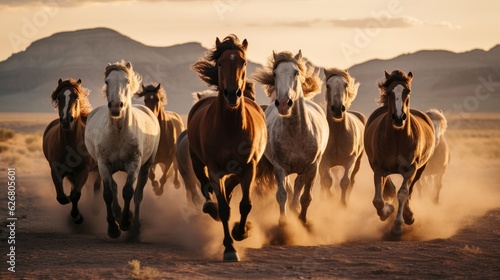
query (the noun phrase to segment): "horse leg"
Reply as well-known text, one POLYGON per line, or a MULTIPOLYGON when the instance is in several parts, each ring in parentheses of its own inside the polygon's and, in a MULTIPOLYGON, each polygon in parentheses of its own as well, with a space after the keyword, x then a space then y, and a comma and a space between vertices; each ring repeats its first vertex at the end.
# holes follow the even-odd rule
POLYGON ((442 183, 444 172, 440 172, 436 175, 435 176, 434 182, 435 188, 435 195, 434 202, 435 204, 439 204, 440 198, 440 192, 442 188, 443 184, 442 183))
POLYGON ((187 171, 182 165, 178 165, 178 170, 180 174, 182 179, 183 179, 186 190, 186 194, 188 202, 190 200, 195 208, 199 208, 197 207, 202 204, 202 200, 197 189, 198 188, 197 183, 195 177, 195 175, 190 172, 187 171))
POLYGON ((331 191, 330 190, 331 187, 333 182, 332 176, 330 172, 330 166, 329 166, 322 161, 320 167, 319 171, 320 179, 321 189, 325 197, 330 198, 333 196, 331 191))
POLYGON ((172 167, 174 174, 174 185, 175 189, 179 189, 181 187, 179 177, 179 170, 178 163, 176 158, 174 158, 173 162, 172 167))
POLYGON ((100 211, 97 198, 100 192, 101 188, 101 178, 98 172, 98 170, 94 169, 89 173, 89 177, 93 179, 94 183, 93 184, 94 198, 92 204, 92 210, 93 214, 97 215, 101 212, 100 211))
POLYGON ((374 172, 375 193, 374 198, 372 202, 377 211, 377 213, 382 221, 385 221, 394 211, 394 206, 385 202, 383 197, 382 196, 382 185, 386 183, 386 178, 382 177, 380 173, 376 172, 374 172))
POLYGON ((202 208, 204 213, 208 213, 213 219, 217 221, 219 220, 219 216, 217 204, 212 201, 211 202, 210 193, 213 192, 212 185, 210 181, 205 173, 205 165, 189 148, 192 164, 192 166, 196 176, 200 182, 200 186, 202 193, 206 200, 202 208))
MULTIPOLYGON (((122 211, 122 215, 120 225, 121 230, 126 231, 130 229, 132 218, 133 215, 130 210, 130 203, 132 198, 134 194, 134 189, 133 185, 138 177, 139 169, 140 171, 139 164, 139 159, 134 159, 134 160, 126 164, 127 176, 125 184, 123 188, 122 193, 124 201, 124 206, 122 211)), ((150 171, 150 169, 147 170, 150 171)))
MULTIPOLYGON (((408 194, 408 197, 404 206, 403 213, 404 222, 408 225, 414 224, 414 220, 413 213, 410 207, 410 201, 414 186, 418 181, 420 179, 423 172, 425 168, 425 164, 424 166, 417 170, 414 176, 411 176, 410 179, 408 194)), ((398 199, 399 197, 399 191, 398 193, 398 199)))
POLYGON ((107 216, 108 228, 107 233, 109 237, 113 238, 117 238, 122 234, 115 220, 115 217, 112 210, 113 196, 114 196, 112 188, 113 182, 112 176, 109 172, 108 168, 102 164, 99 164, 99 171, 100 175, 103 180, 103 186, 104 184, 103 193, 103 197, 106 204, 107 216))
POLYGON ((278 168, 275 164, 274 169, 274 171, 278 185, 276 196, 277 201, 279 205, 280 210, 279 225, 281 226, 286 225, 287 221, 286 208, 286 203, 288 194, 287 193, 286 186, 284 185, 288 185, 288 179, 284 171, 280 168, 278 168))
POLYGON ((163 175, 162 176, 160 179, 159 184, 159 189, 158 189, 155 191, 156 195, 161 195, 164 191, 164 187, 166 183, 167 179, 167 174, 169 170, 165 164, 157 164, 160 165, 161 170, 163 175))
MULTIPOLYGON (((235 240, 240 241, 246 239, 248 236, 248 232, 250 228, 250 222, 247 222, 247 218, 252 208, 251 197, 250 199, 251 188, 255 179, 257 162, 253 162, 253 163, 245 169, 240 178, 241 182, 242 196, 239 207, 240 213, 240 222, 235 224, 232 231, 232 236, 235 240)), ((228 204, 231 200, 227 200, 228 204)))
POLYGON ((313 164, 305 174, 298 176, 305 176, 303 177, 305 178, 301 179, 304 184, 304 190, 300 198, 301 207, 301 211, 299 215, 299 218, 305 226, 306 222, 307 223, 306 217, 308 208, 312 200, 312 189, 314 185, 317 174, 318 164, 313 164))
POLYGON ((57 173, 56 169, 52 168, 54 169, 51 169, 51 176, 55 187, 56 193, 56 198, 57 200, 61 205, 65 205, 71 202, 71 199, 64 193, 63 182, 64 176, 61 174, 57 173))
POLYGON ((153 190, 157 196, 161 195, 162 193, 159 189, 159 182, 155 180, 155 173, 156 165, 152 165, 150 169, 149 175, 148 175, 150 180, 152 184, 153 190))
POLYGON ((113 197, 112 200, 112 207, 113 211, 116 221, 120 221, 121 219, 122 213, 121 215, 122 209, 119 203, 118 196, 118 188, 116 183, 114 179, 112 177, 111 179, 111 185, 113 197))
POLYGON ((404 214, 409 208, 410 186, 416 182, 411 182, 414 176, 409 177, 404 177, 402 185, 397 194, 398 198, 398 209, 396 217, 394 221, 393 227, 390 233, 395 236, 401 236, 403 233, 403 221, 407 221, 407 217, 403 218, 404 214))
POLYGON ((140 229, 140 207, 143 197, 143 191, 148 179, 148 170, 150 170, 152 163, 152 156, 140 169, 137 180, 136 188, 134 192, 134 212, 131 231, 129 237, 130 240, 135 241, 139 241, 140 229))
POLYGON ((71 216, 74 223, 77 224, 81 224, 84 220, 82 215, 80 213, 78 207, 78 203, 80 199, 81 195, 81 190, 85 183, 88 177, 88 170, 84 170, 78 174, 75 178, 74 182, 73 183, 73 188, 70 195, 72 204, 71 216))
MULTIPOLYGON (((223 191, 220 190, 224 187, 219 185, 218 187, 220 188, 216 193, 218 204, 218 214, 223 226, 224 234, 223 244, 225 248, 223 255, 223 261, 230 262, 235 262, 239 261, 239 257, 233 245, 233 240, 230 235, 228 222, 230 217, 230 208, 225 198, 226 197, 223 191)), ((219 180, 219 184, 224 184, 220 178, 219 180)))
POLYGON ((355 158, 350 158, 348 163, 343 166, 344 170, 344 173, 342 179, 340 180, 341 194, 341 203, 343 207, 347 207, 347 198, 349 190, 352 184, 351 177, 353 173, 356 163, 357 165, 357 160, 355 163, 355 158))
POLYGON ((300 211, 301 208, 299 202, 299 198, 305 185, 304 176, 300 175, 298 175, 294 183, 294 186, 292 194, 293 194, 289 208, 291 211, 298 215, 300 211))
POLYGON ((384 200, 391 200, 391 201, 395 198, 396 194, 396 188, 392 180, 389 176, 387 176, 384 181, 383 186, 383 194, 384 200))
POLYGON ((354 167, 350 176, 350 185, 347 190, 346 197, 346 201, 349 200, 351 192, 352 192, 354 184, 355 184, 355 177, 358 172, 360 169, 362 156, 364 154, 362 154, 360 155, 359 155, 355 162, 354 167))

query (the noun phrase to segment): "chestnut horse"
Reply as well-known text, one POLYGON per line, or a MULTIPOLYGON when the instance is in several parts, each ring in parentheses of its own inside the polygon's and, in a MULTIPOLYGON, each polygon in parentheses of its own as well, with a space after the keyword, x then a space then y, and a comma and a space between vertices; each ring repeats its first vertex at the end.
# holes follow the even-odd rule
POLYGON ((222 41, 216 39, 215 48, 206 53, 204 58, 194 64, 193 68, 201 79, 217 90, 217 96, 205 98, 195 103, 188 115, 188 132, 189 148, 193 169, 200 183, 202 193, 206 200, 203 206, 203 211, 222 221, 224 232, 224 261, 239 261, 238 255, 233 245, 233 238, 239 241, 248 237, 247 217, 251 210, 251 189, 255 179, 257 163, 263 155, 267 140, 265 117, 259 106, 252 100, 243 96, 247 86, 246 75, 246 52, 248 45, 246 38, 241 44, 236 35, 229 35, 222 41), (233 189, 237 184, 226 184, 226 178, 234 178, 240 182, 242 190, 242 199, 239 206, 241 217, 240 222, 235 224, 231 237, 228 224, 230 213, 229 205, 233 189), (217 198, 217 203, 211 201, 210 192, 214 192, 217 198), (205 166, 208 170, 208 177, 205 171, 205 166))
POLYGON ((340 181, 341 193, 341 202, 343 206, 347 206, 347 200, 354 184, 356 175, 359 170, 364 149, 363 141, 366 118, 362 113, 354 111, 347 111, 356 97, 359 85, 354 78, 350 76, 347 70, 333 68, 328 69, 324 69, 326 88, 326 113, 330 131, 330 134, 327 147, 322 159, 319 170, 321 186, 323 191, 327 196, 331 196, 330 188, 331 188, 333 181, 330 169, 336 166, 342 166, 344 174, 340 181))
POLYGON ((384 106, 375 110, 367 121, 364 140, 365 150, 371 167, 374 172, 375 193, 373 203, 381 220, 386 220, 395 210, 394 206, 388 202, 384 201, 384 198, 392 198, 395 194, 395 188, 389 176, 391 174, 400 174, 403 178, 402 184, 397 194, 399 204, 397 214, 391 232, 395 236, 401 236, 403 232, 403 221, 410 226, 415 221, 409 203, 414 185, 419 179, 434 151, 434 128, 431 121, 426 114, 418 110, 410 109, 410 103, 411 83, 413 75, 410 71, 407 76, 403 71, 395 70, 391 74, 385 73, 385 80, 379 83, 380 95, 378 102, 384 106), (384 186, 384 197, 381 192, 384 186))
POLYGON ((178 166, 175 154, 177 143, 177 139, 182 131, 184 130, 184 125, 182 119, 177 113, 170 111, 165 111, 163 106, 167 104, 167 97, 165 91, 160 82, 157 86, 152 84, 147 86, 142 85, 142 90, 136 93, 136 96, 140 97, 144 97, 145 106, 149 108, 157 117, 161 129, 160 140, 157 153, 151 170, 149 174, 149 178, 151 182, 156 195, 161 195, 164 190, 164 186, 167 180, 167 175, 171 170, 174 174, 174 185, 177 190, 180 186, 180 182, 178 178, 178 166), (154 170, 158 164, 160 166, 163 174, 158 182, 155 178, 155 174, 154 170))
MULTIPOLYGON (((57 87, 53 91, 51 95, 52 105, 59 110, 59 118, 54 120, 48 125, 43 134, 43 152, 51 168, 51 175, 56 191, 58 202, 63 205, 72 203, 71 217, 74 223, 79 224, 83 222, 83 216, 79 213, 78 204, 81 194, 81 190, 87 180, 90 171, 95 168, 95 163, 88 153, 84 141, 85 129, 87 117, 92 109, 88 100, 89 90, 81 86, 81 80, 76 81, 72 79, 65 80, 59 79, 57 87), (71 192, 69 197, 64 193, 63 182, 64 177, 68 179, 72 186, 71 192)), ((98 190, 100 186, 100 178, 96 173, 94 185, 94 190, 98 190)))

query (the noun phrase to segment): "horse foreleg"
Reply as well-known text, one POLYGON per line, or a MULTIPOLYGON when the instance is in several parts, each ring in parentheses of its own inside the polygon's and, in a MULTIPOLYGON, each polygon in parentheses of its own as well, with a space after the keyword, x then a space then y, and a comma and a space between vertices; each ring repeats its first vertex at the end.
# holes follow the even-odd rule
POLYGON ((233 245, 233 240, 230 234, 228 222, 230 217, 230 208, 226 200, 225 190, 223 190, 224 186, 224 183, 222 179, 219 179, 219 183, 218 190, 215 190, 218 203, 218 209, 219 217, 222 223, 223 227, 224 235, 223 244, 225 248, 223 255, 223 261, 231 262, 235 262, 239 261, 239 257, 233 245))
POLYGON ((382 196, 382 185, 385 185, 387 178, 383 178, 379 173, 375 172, 374 173, 375 194, 372 202, 377 211, 377 213, 382 221, 385 221, 394 211, 394 206, 385 202, 382 196))
POLYGON ((351 177, 355 168, 356 163, 355 158, 350 158, 348 163, 343 166, 344 170, 344 172, 343 176, 340 181, 341 195, 341 203, 343 207, 347 207, 347 202, 348 192, 350 192, 350 188, 352 185, 351 177))
POLYGON ((303 175, 298 175, 296 178, 294 183, 293 194, 290 205, 289 204, 289 209, 298 215, 300 211, 301 208, 299 204, 299 198, 301 194, 305 184, 304 177, 303 175))
POLYGON ((62 205, 63 205, 67 204, 71 202, 70 198, 65 194, 63 186, 63 175, 57 172, 57 168, 52 168, 51 171, 51 176, 55 187, 56 193, 56 198, 58 202, 62 205))
POLYGON ((440 172, 436 175, 435 176, 434 180, 435 190, 435 195, 434 202, 435 204, 439 204, 440 198, 440 192, 442 188, 443 184, 443 182, 442 184, 444 172, 440 172))
POLYGON ((108 168, 102 165, 99 165, 99 172, 103 181, 104 188, 103 189, 103 197, 106 204, 107 216, 108 228, 107 233, 109 237, 113 238, 117 238, 122 234, 115 220, 112 208, 113 198, 114 194, 112 188, 113 182, 112 175, 109 173, 108 168))
POLYGON ((280 226, 286 225, 287 221, 286 209, 287 193, 286 185, 288 185, 288 179, 285 173, 282 169, 276 167, 276 165, 275 164, 274 171, 278 185, 276 196, 277 201, 279 205, 280 212, 279 223, 280 226))
POLYGON ((140 207, 143 197, 143 191, 148 179, 147 175, 150 168, 152 164, 152 158, 150 158, 140 169, 137 180, 136 188, 134 192, 134 205, 135 205, 133 218, 131 231, 129 237, 130 240, 135 241, 139 241, 140 229, 140 207))
MULTIPOLYGON (((251 188, 255 179, 256 169, 257 163, 254 162, 251 166, 247 167, 244 172, 240 178, 241 182, 242 196, 239 207, 241 217, 240 218, 240 222, 235 224, 232 233, 233 238, 238 241, 245 240, 248 236, 248 232, 250 228, 250 222, 247 222, 247 218, 252 208, 251 198, 250 196, 251 192, 251 188)), ((230 202, 228 199, 228 203, 230 202)))
POLYGON ((152 165, 150 169, 150 171, 148 175, 152 185, 154 191, 156 195, 161 195, 161 191, 160 193, 159 188, 160 187, 159 182, 155 180, 155 173, 156 165, 152 165))
MULTIPOLYGON (((138 160, 134 160, 126 165, 127 175, 126 181, 122 191, 124 202, 124 206, 122 211, 122 215, 120 225, 121 230, 126 231, 130 229, 132 218, 133 215, 130 210, 130 203, 132 198, 134 194, 134 189, 133 185, 138 177, 139 169, 139 165, 138 160)), ((150 171, 150 169, 147 170, 150 171)), ((142 172, 142 167, 141 170, 142 172)))
POLYGON ((163 175, 161 177, 159 181, 159 188, 155 190, 156 195, 160 195, 163 194, 164 190, 164 187, 167 180, 167 174, 169 170, 167 167, 167 165, 161 163, 159 164, 163 175))
POLYGON ((118 199, 118 188, 116 183, 112 177, 111 180, 112 184, 111 185, 113 197, 112 200, 112 207, 116 222, 121 220, 122 213, 121 215, 122 210, 118 199))
POLYGON ((205 164, 200 160, 196 154, 189 149, 192 165, 194 172, 200 183, 200 186, 202 193, 206 200, 203 206, 203 212, 209 214, 213 219, 217 221, 219 220, 219 216, 217 204, 212 201, 210 197, 210 193, 213 192, 212 185, 205 172, 205 164))
POLYGON ((329 166, 322 161, 320 167, 319 171, 320 179, 320 183, 322 192, 326 198, 330 198, 333 196, 331 191, 330 191, 333 181, 332 174, 331 176, 330 170, 331 166, 329 166))
POLYGON ((81 224, 84 220, 78 208, 78 203, 80 199, 81 195, 81 190, 85 183, 88 177, 88 172, 89 171, 85 170, 78 174, 75 178, 75 179, 73 183, 73 188, 70 195, 72 204, 71 216, 74 223, 77 224, 81 224))
POLYGON ((178 163, 176 158, 174 158, 173 162, 172 167, 174 174, 174 181, 173 181, 175 189, 179 189, 181 187, 180 185, 179 174, 179 170, 178 163))
POLYGON ((355 182, 355 178, 360 168, 362 156, 362 154, 358 156, 355 162, 354 167, 352 170, 352 171, 349 176, 350 180, 350 182, 346 192, 345 202, 347 206, 347 201, 349 200, 351 192, 352 192, 355 182))
POLYGON ((314 163, 310 168, 304 175, 303 181, 304 185, 304 190, 300 198, 301 207, 301 211, 299 215, 299 218, 304 225, 308 222, 307 221, 306 217, 308 208, 312 200, 312 189, 314 185, 317 174, 318 165, 314 163))

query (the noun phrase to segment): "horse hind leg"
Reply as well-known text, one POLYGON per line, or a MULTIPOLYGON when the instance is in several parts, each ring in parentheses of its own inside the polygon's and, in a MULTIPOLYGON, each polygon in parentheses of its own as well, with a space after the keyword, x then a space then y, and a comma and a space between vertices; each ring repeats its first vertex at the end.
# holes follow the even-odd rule
POLYGON ((166 167, 168 166, 164 164, 159 164, 163 175, 162 176, 159 181, 159 188, 155 190, 155 194, 159 196, 159 195, 163 194, 164 190, 164 187, 167 181, 167 174, 169 173, 170 169, 166 167))
POLYGON ((319 170, 320 180, 321 189, 323 194, 326 198, 331 198, 333 195, 330 189, 333 183, 333 179, 331 174, 330 171, 330 167, 328 166, 321 166, 319 170))
POLYGON ((174 158, 171 170, 173 170, 174 174, 174 179, 173 184, 174 182, 174 187, 175 189, 179 189, 181 186, 179 178, 179 170, 178 163, 176 158, 174 158))
POLYGON ((156 165, 152 165, 150 169, 150 172, 148 173, 149 179, 151 182, 153 189, 153 190, 157 196, 161 195, 163 192, 163 190, 160 190, 160 186, 159 181, 155 180, 156 175, 155 174, 156 165))
POLYGON ((386 203, 382 195, 382 185, 385 185, 386 183, 390 178, 385 178, 383 177, 379 174, 375 172, 374 174, 375 192, 374 198, 372 202, 377 211, 377 213, 381 220, 384 221, 393 213, 395 209, 393 205, 386 203))
MULTIPOLYGON (((250 189, 252 186, 255 179, 255 167, 249 167, 242 175, 241 180, 242 198, 240 202, 239 208, 240 212, 240 222, 235 224, 232 231, 232 236, 235 240, 240 241, 245 239, 249 236, 249 232, 251 225, 249 221, 247 223, 247 218, 252 208, 252 205, 250 195, 250 189)), ((230 199, 227 199, 227 203, 230 204, 230 199)), ((233 191, 230 188, 229 191, 233 191)), ((253 165, 256 166, 256 163, 253 165)))
MULTIPOLYGON (((298 215, 301 209, 301 207, 299 203, 299 198, 305 185, 304 176, 300 175, 298 175, 295 180, 294 185, 293 192, 287 190, 287 192, 292 194, 292 197, 291 202, 289 206, 290 211, 298 215)), ((289 180, 288 183, 290 185, 289 180)))
POLYGON ((435 193, 434 202, 435 204, 439 204, 440 200, 440 193, 443 185, 442 180, 443 182, 443 173, 440 173, 436 175, 435 178, 434 183, 435 181, 435 193))
POLYGON ((313 165, 308 171, 307 173, 303 175, 298 175, 300 176, 304 176, 303 180, 304 186, 304 190, 300 198, 301 207, 301 211, 299 215, 299 218, 301 222, 305 225, 306 225, 307 221, 306 217, 308 208, 312 200, 312 189, 314 185, 317 173, 318 165, 313 165))

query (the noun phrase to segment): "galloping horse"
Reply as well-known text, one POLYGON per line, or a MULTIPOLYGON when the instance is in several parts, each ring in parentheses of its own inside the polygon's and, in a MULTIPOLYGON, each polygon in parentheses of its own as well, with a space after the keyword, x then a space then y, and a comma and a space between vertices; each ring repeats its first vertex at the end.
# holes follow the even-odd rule
POLYGON ((439 203, 443 177, 449 164, 450 158, 450 153, 447 141, 444 135, 447 128, 447 121, 442 111, 433 108, 426 111, 426 113, 433 122, 435 133, 435 147, 434 152, 427 165, 425 171, 424 171, 417 187, 420 192, 423 192, 422 188, 428 188, 432 186, 435 194, 434 199, 435 204, 439 203), (421 183, 425 183, 427 186, 422 186, 421 183))
POLYGON ((165 184, 167 180, 167 175, 173 165, 174 179, 174 184, 175 188, 180 188, 180 182, 178 178, 178 172, 177 161, 175 157, 175 153, 177 145, 177 139, 182 131, 184 130, 184 125, 181 118, 177 113, 170 111, 165 111, 163 106, 167 104, 167 99, 165 91, 160 83, 156 86, 151 84, 147 86, 142 85, 142 90, 136 93, 136 96, 140 97, 144 97, 144 103, 157 117, 161 129, 160 140, 157 153, 151 170, 149 176, 156 195, 161 195, 163 192, 165 184), (155 180, 155 175, 154 171, 157 165, 160 165, 163 174, 159 182, 155 180))
MULTIPOLYGON (((88 100, 89 90, 81 86, 81 80, 76 81, 72 79, 65 80, 59 79, 58 85, 53 91, 51 95, 52 105, 59 110, 59 118, 52 121, 46 128, 43 134, 43 152, 51 168, 51 175, 56 191, 58 202, 63 205, 72 203, 71 217, 74 223, 79 224, 83 222, 83 216, 79 213, 78 204, 81 194, 81 190, 87 180, 90 171, 95 167, 95 163, 88 153, 84 144, 85 126, 87 118, 92 108, 88 100), (70 196, 66 196, 63 186, 63 179, 66 177, 72 185, 70 196)), ((100 186, 100 179, 97 175, 94 185, 94 190, 98 190, 100 186)))
POLYGON ((353 111, 347 111, 357 94, 359 84, 349 75, 348 71, 335 68, 324 69, 326 86, 326 111, 330 132, 328 144, 320 165, 319 171, 322 189, 327 196, 331 196, 330 188, 332 184, 332 177, 330 173, 330 169, 335 166, 342 166, 344 170, 344 174, 340 182, 341 192, 341 202, 343 206, 347 206, 347 200, 355 181, 355 176, 359 170, 364 149, 363 141, 364 133, 365 116, 359 112, 353 111))
POLYGON ((105 85, 103 89, 109 105, 101 106, 93 110, 88 118, 85 139, 85 143, 90 154, 97 162, 100 174, 104 184, 103 198, 106 204, 108 228, 107 233, 110 238, 118 238, 121 234, 120 229, 126 231, 131 229, 130 239, 138 239, 140 230, 139 211, 143 195, 143 188, 147 181, 149 172, 156 154, 160 137, 160 127, 154 113, 143 105, 132 105, 132 96, 139 89, 141 78, 134 70, 130 62, 125 63, 123 60, 114 64, 108 64, 105 71, 105 85), (120 216, 118 200, 113 201, 116 196, 116 184, 111 176, 118 171, 124 171, 127 175, 123 191, 124 205, 119 228, 115 220, 120 216), (129 210, 132 197, 134 197, 135 208, 133 213, 129 210), (137 179, 135 191, 133 185, 137 179))
POLYGON ((229 35, 221 42, 217 37, 214 49, 205 54, 204 59, 194 63, 193 68, 201 79, 210 86, 214 86, 218 93, 216 97, 207 97, 195 103, 188 115, 188 132, 189 148, 193 168, 202 188, 202 192, 206 200, 203 207, 203 211, 209 214, 215 219, 221 219, 224 230, 224 261, 239 261, 239 257, 233 245, 233 240, 229 232, 228 222, 230 214, 229 204, 233 190, 236 184, 226 184, 226 180, 231 178, 239 180, 242 190, 242 199, 240 203, 241 221, 235 225, 232 231, 232 237, 236 240, 242 240, 248 237, 247 217, 251 210, 251 190, 255 177, 257 164, 264 152, 267 139, 264 114, 258 105, 250 99, 244 96, 247 86, 246 75, 246 52, 248 45, 246 38, 241 44, 236 35, 229 35), (216 194, 218 205, 212 201, 209 194, 212 190, 216 194), (208 177, 205 172, 205 166, 208 170, 208 177))
POLYGON ((291 190, 289 175, 295 172, 298 176, 295 181, 292 201, 290 207, 294 211, 299 209, 298 198, 304 188, 303 194, 300 198, 301 210, 298 218, 305 224, 307 210, 312 200, 311 192, 313 187, 322 155, 326 148, 328 141, 328 123, 322 108, 310 100, 319 92, 322 83, 313 67, 308 67, 302 57, 301 50, 294 56, 289 52, 273 53, 266 68, 259 68, 254 76, 255 80, 263 84, 267 95, 271 98, 273 105, 269 105, 265 111, 268 134, 268 141, 265 152, 265 156, 273 166, 273 173, 265 173, 261 176, 275 176, 278 183, 278 188, 276 196, 280 209, 279 225, 284 225, 287 220, 285 208, 288 194, 291 190))
POLYGON ((391 74, 385 73, 385 80, 379 83, 380 95, 378 102, 383 105, 372 113, 366 124, 364 143, 367 156, 371 167, 374 172, 375 194, 373 203, 381 220, 387 219, 394 211, 394 205, 384 201, 382 194, 382 185, 385 198, 392 198, 395 194, 395 188, 389 176, 391 174, 401 174, 403 178, 402 185, 397 194, 399 204, 397 213, 391 233, 399 237, 403 232, 403 221, 410 226, 415 221, 409 203, 414 184, 418 181, 427 163, 434 151, 434 129, 431 121, 425 113, 414 109, 410 109, 410 101, 411 83, 413 76, 410 71, 407 76, 403 71, 395 70, 391 74))

